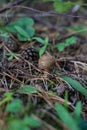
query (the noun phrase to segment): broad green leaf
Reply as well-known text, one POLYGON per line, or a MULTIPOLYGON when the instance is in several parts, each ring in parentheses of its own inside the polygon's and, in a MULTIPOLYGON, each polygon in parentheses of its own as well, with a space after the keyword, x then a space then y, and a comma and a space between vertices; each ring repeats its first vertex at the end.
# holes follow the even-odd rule
POLYGON ((15 32, 16 31, 14 27, 16 26, 20 26, 21 28, 26 27, 32 26, 34 23, 33 19, 25 17, 23 18, 22 18, 16 21, 9 23, 11 24, 6 25, 6 29, 7 29, 12 32, 15 32))
MULTIPOLYGON (((14 28, 15 26, 15 22, 14 24, 12 23, 8 24, 10 25, 5 26, 5 29, 9 32, 16 33, 16 29, 14 28)), ((18 26, 18 25, 17 24, 17 26, 18 26)))
POLYGON ((70 130, 79 130, 79 129, 76 123, 72 117, 66 109, 61 105, 57 103, 55 103, 55 108, 57 112, 57 113, 60 118, 70 130))
POLYGON ((24 18, 22 18, 14 22, 12 22, 9 24, 5 26, 5 30, 7 30, 9 32, 16 33, 18 37, 19 40, 21 41, 25 41, 30 40, 31 37, 34 36, 35 32, 35 30, 32 26, 34 23, 33 19, 26 17, 24 18))
POLYGON ((16 113, 21 112, 23 105, 21 100, 19 99, 13 99, 8 105, 7 103, 6 110, 7 112, 16 113))
POLYGON ((85 86, 83 86, 77 81, 69 77, 65 76, 61 76, 61 78, 62 78, 66 81, 75 89, 81 93, 85 96, 87 97, 87 90, 83 87, 85 86))
POLYGON ((58 51, 62 52, 60 51, 64 51, 65 45, 66 47, 65 43, 59 43, 56 45, 56 49, 57 47, 58 51))
POLYGON ((6 130, 30 130, 30 128, 29 127, 24 125, 22 120, 16 119, 13 120, 8 123, 8 126, 6 130))
POLYGON ((28 94, 37 93, 37 91, 38 89, 34 87, 29 85, 30 86, 26 85, 24 86, 18 90, 19 93, 23 93, 28 94))
POLYGON ((75 44, 77 40, 77 37, 73 36, 71 37, 66 39, 65 42, 66 42, 68 46, 72 44, 75 44))
POLYGON ((30 127, 35 128, 40 126, 40 121, 34 118, 35 117, 30 117, 26 116, 24 119, 23 123, 26 125, 28 125, 30 127))
POLYGON ((22 18, 15 22, 15 24, 21 26, 21 27, 25 26, 29 27, 27 26, 33 26, 34 22, 35 21, 31 18, 25 17, 23 18, 22 18))
POLYGON ((22 28, 25 29, 26 33, 30 36, 28 37, 33 37, 35 33, 35 29, 32 27, 28 27, 26 28, 22 28))
POLYGON ((67 47, 71 45, 76 43, 77 39, 77 37, 73 36, 71 37, 66 39, 64 44, 62 41, 62 43, 58 43, 56 46, 57 48, 60 52, 63 51, 64 51, 65 47, 67 47))
POLYGON ((17 35, 19 40, 22 41, 28 41, 26 40, 30 41, 32 39, 22 36, 24 35, 22 35, 18 33, 17 35))
POLYGON ((61 1, 55 1, 53 5, 54 5, 55 10, 59 12, 60 13, 66 12, 74 5, 72 4, 76 4, 74 3, 69 1, 65 2, 61 1))
POLYGON ((29 36, 25 30, 24 30, 19 26, 15 26, 16 31, 21 35, 24 37, 28 39, 29 37, 29 36))

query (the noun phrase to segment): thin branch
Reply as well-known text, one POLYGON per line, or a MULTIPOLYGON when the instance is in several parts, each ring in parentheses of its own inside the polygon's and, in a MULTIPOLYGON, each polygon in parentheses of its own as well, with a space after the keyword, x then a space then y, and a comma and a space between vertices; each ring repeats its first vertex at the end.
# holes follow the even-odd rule
POLYGON ((18 5, 25 1, 21 0, 18 0, 20 1, 17 1, 12 4, 8 5, 5 7, 0 9, 0 13, 4 12, 9 9, 14 8, 21 8, 34 12, 32 13, 37 13, 37 15, 42 16, 46 16, 50 15, 55 16, 60 16, 69 17, 78 18, 87 19, 87 16, 85 16, 79 15, 81 16, 76 15, 72 15, 64 13, 62 13, 62 14, 55 11, 51 11, 45 12, 47 11, 42 11, 32 8, 25 6, 20 5, 22 6, 18 5))
POLYGON ((0 9, 0 13, 2 13, 12 8, 14 7, 12 6, 15 6, 24 2, 24 0, 17 0, 17 1, 11 4, 9 4, 5 7, 0 9))

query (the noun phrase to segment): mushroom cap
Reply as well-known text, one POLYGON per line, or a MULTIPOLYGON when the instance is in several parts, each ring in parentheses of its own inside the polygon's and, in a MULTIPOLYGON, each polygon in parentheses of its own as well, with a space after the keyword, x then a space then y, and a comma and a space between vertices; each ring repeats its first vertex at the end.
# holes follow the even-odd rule
POLYGON ((45 54, 39 58, 38 64, 40 69, 42 69, 48 71, 52 68, 55 63, 55 58, 48 53, 46 54, 45 54))

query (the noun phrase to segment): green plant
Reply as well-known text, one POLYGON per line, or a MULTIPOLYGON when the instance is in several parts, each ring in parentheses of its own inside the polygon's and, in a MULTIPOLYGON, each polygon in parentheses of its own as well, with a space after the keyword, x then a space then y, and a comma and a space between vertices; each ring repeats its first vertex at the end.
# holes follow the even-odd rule
POLYGON ((47 37, 43 40, 42 38, 38 37, 34 37, 33 39, 39 42, 43 45, 39 50, 39 56, 42 56, 46 50, 46 49, 49 44, 49 38, 47 37))
POLYGON ((21 112, 23 108, 23 105, 22 100, 17 98, 18 99, 14 99, 9 103, 7 104, 6 109, 7 112, 16 113, 21 112))
POLYGON ((64 105, 66 108, 67 110, 68 106, 68 91, 66 89, 64 97, 65 100, 64 105))
POLYGON ((37 93, 38 89, 39 88, 36 88, 30 85, 22 85, 24 86, 16 91, 23 94, 30 94, 37 93))
POLYGON ((3 30, 0 35, 1 37, 5 38, 9 38, 9 34, 7 32, 3 32, 3 30))
POLYGON ((5 26, 2 26, 0 27, 1 31, 0 29, 1 34, 5 35, 3 34, 7 32, 10 36, 10 33, 16 34, 17 35, 19 40, 22 41, 32 40, 30 39, 34 36, 35 32, 35 29, 33 28, 34 22, 32 18, 31 18, 26 17, 22 18, 16 21, 12 22, 5 26))
POLYGON ((65 2, 62 0, 55 0, 53 5, 55 10, 60 13, 68 12, 71 7, 73 7, 73 5, 76 5, 76 2, 67 1, 65 2))
POLYGON ((58 43, 55 47, 59 50, 58 51, 62 52, 60 51, 64 51, 65 48, 68 47, 73 44, 76 44, 77 38, 76 36, 72 36, 72 37, 66 39, 65 42, 58 43))
POLYGON ((20 56, 20 54, 9 52, 11 53, 7 53, 8 59, 8 60, 12 60, 16 57, 20 56))
POLYGON ((61 78, 62 78, 67 82, 75 89, 81 93, 85 96, 87 97, 87 90, 83 87, 85 86, 83 86, 77 81, 67 76, 61 76, 61 78))
POLYGON ((71 8, 72 7, 76 5, 82 5, 81 1, 75 1, 73 2, 69 0, 68 1, 60 0, 42 0, 45 2, 52 2, 53 4, 54 9, 59 13, 64 13, 68 12, 71 8))
POLYGON ((0 102, 0 106, 3 105, 3 104, 8 102, 12 100, 13 98, 13 93, 11 92, 6 92, 5 94, 4 92, 4 97, 0 102))
POLYGON ((14 119, 10 121, 9 122, 6 130, 31 130, 32 127, 34 129, 39 127, 40 125, 40 121, 37 119, 31 116, 26 116, 22 119, 14 119))
POLYGON ((83 35, 87 33, 87 27, 83 25, 78 25, 76 26, 72 26, 67 29, 70 31, 75 31, 80 34, 83 35))
MULTIPOLYGON (((30 103, 29 102, 29 106, 24 106, 22 100, 23 99, 15 98, 17 99, 13 98, 10 100, 9 99, 9 103, 8 101, 5 109, 5 111, 8 115, 7 114, 6 119, 7 125, 5 130, 31 130, 31 128, 38 128, 40 125, 40 120, 35 116, 28 116, 28 113, 26 113, 27 108, 29 112, 30 103)), ((18 89, 20 90, 16 92, 18 93, 18 92, 21 94, 27 94, 25 93, 29 94, 27 93, 31 94, 37 92, 35 88, 31 86, 30 87, 28 86, 24 86, 20 89, 18 89)))
POLYGON ((69 112, 61 105, 57 103, 55 103, 55 108, 57 112, 57 114, 59 117, 63 122, 69 129, 70 130, 80 130, 79 124, 81 120, 81 111, 82 107, 81 106, 81 102, 78 102, 76 105, 73 116, 71 116, 69 112))
POLYGON ((59 117, 63 122, 69 129, 70 130, 86 130, 87 128, 87 122, 83 120, 81 116, 82 106, 80 101, 78 101, 76 105, 73 114, 72 112, 72 116, 65 107, 57 103, 55 103, 55 108, 57 112, 57 114, 59 117))

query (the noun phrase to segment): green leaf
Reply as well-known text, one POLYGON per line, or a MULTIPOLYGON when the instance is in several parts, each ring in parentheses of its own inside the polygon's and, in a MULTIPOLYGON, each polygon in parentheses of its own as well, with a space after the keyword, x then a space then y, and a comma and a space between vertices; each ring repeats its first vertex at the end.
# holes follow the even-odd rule
POLYGON ((15 24, 16 23, 12 23, 8 24, 6 27, 5 25, 5 29, 9 32, 16 33, 16 29, 14 28, 15 24))
POLYGON ((34 37, 33 39, 44 45, 44 40, 42 38, 38 37, 34 37))
POLYGON ((35 33, 35 29, 32 27, 26 27, 28 28, 22 28, 25 29, 25 30, 29 36, 29 37, 33 37, 35 33))
POLYGON ((67 47, 68 46, 72 44, 75 44, 77 40, 77 37, 73 36, 71 37, 66 39, 65 42, 67 43, 67 47))
POLYGON ((5 94, 4 92, 4 97, 8 99, 8 101, 12 100, 13 96, 13 93, 11 92, 6 92, 5 94))
POLYGON ((25 41, 30 40, 31 37, 34 36, 35 32, 35 30, 32 26, 34 23, 33 19, 25 17, 26 18, 22 18, 14 22, 12 22, 9 24, 5 26, 5 30, 7 30, 9 32, 16 33, 18 37, 19 40, 21 41, 25 41))
POLYGON ((79 25, 70 27, 72 30, 79 31, 77 32, 81 34, 82 35, 83 35, 87 33, 87 26, 82 25, 79 25))
POLYGON ((21 112, 23 105, 21 100, 19 99, 13 99, 8 105, 7 103, 6 110, 7 112, 16 113, 21 112))
POLYGON ((19 26, 15 26, 15 28, 18 33, 19 34, 28 39, 29 37, 29 36, 25 30, 24 30, 19 26))
POLYGON ((56 45, 56 49, 57 47, 58 51, 62 52, 60 51, 64 51, 65 45, 66 47, 65 43, 59 43, 56 45))
POLYGON ((47 46, 44 46, 40 48, 39 52, 39 56, 42 56, 43 55, 45 51, 47 46))
POLYGON ((49 42, 49 38, 47 36, 45 39, 45 45, 47 46, 49 42))
POLYGON ((19 20, 14 23, 20 26, 33 26, 34 22, 35 21, 31 18, 25 17, 23 18, 22 18, 19 20))
POLYGON ((81 119, 81 114, 82 106, 80 101, 78 102, 77 102, 73 115, 73 117, 77 123, 78 125, 80 123, 81 119))
POLYGON ((13 60, 14 58, 13 54, 12 56, 11 54, 8 58, 8 60, 13 60))
POLYGON ((81 130, 87 130, 87 121, 83 120, 82 120, 79 125, 80 129, 81 130))
POLYGON ((21 28, 25 27, 23 28, 27 27, 32 26, 34 23, 33 19, 27 17, 23 17, 25 18, 22 18, 14 22, 9 23, 11 24, 6 25, 6 29, 7 29, 12 32, 16 32, 15 28, 13 27, 18 26, 22 27, 21 28))
POLYGON ((9 38, 10 36, 6 31, 5 33, 1 33, 0 36, 4 38, 9 38))
POLYGON ((35 128, 40 126, 40 121, 34 118, 35 117, 30 117, 26 116, 23 121, 24 124, 29 126, 30 127, 35 128))
POLYGON ((13 98, 13 93, 11 92, 8 92, 4 93, 4 99, 0 101, 0 106, 3 105, 3 104, 8 102, 12 100, 13 98))
POLYGON ((14 55, 18 57, 19 56, 21 56, 21 54, 15 53, 13 53, 14 55))
POLYGON ((66 81, 71 85, 72 85, 72 87, 81 93, 85 96, 87 97, 87 90, 83 87, 85 86, 83 86, 77 81, 72 79, 72 78, 65 76, 61 76, 61 78, 62 78, 66 81))
POLYGON ((53 6, 54 4, 54 8, 57 12, 61 13, 65 10, 63 10, 64 3, 62 6, 62 2, 56 2, 58 1, 54 2, 53 6))
POLYGON ((55 108, 57 112, 57 113, 60 118, 70 130, 79 130, 78 126, 77 125, 72 117, 66 109, 61 105, 57 103, 55 103, 55 108))
POLYGON ((60 52, 63 51, 64 51, 65 47, 67 47, 71 45, 76 43, 77 39, 77 37, 73 36, 71 37, 66 39, 64 44, 62 41, 62 43, 58 43, 56 46, 56 47, 60 52))
POLYGON ((18 90, 19 93, 30 94, 37 93, 38 88, 36 88, 32 86, 28 85, 30 86, 26 85, 24 86, 18 90))
POLYGON ((18 119, 13 119, 15 120, 10 121, 8 124, 7 130, 30 130, 30 128, 29 128, 23 124, 23 121, 18 119))
POLYGON ((13 52, 5 54, 8 56, 8 60, 13 60, 16 55, 17 57, 21 55, 17 53, 11 53, 13 52))
POLYGON ((79 102, 81 101, 77 102, 74 112, 74 113, 78 118, 80 116, 82 108, 81 102, 79 102))
POLYGON ((20 41, 25 41, 29 40, 30 41, 32 39, 22 36, 24 35, 22 35, 18 33, 17 35, 19 40, 20 41))
POLYGON ((65 97, 64 95, 65 102, 64 100, 64 105, 66 108, 67 110, 68 108, 68 91, 65 91, 65 97))
POLYGON ((67 2, 59 1, 55 1, 53 5, 54 5, 55 10, 59 12, 60 13, 66 12, 76 3, 68 1, 67 2))

